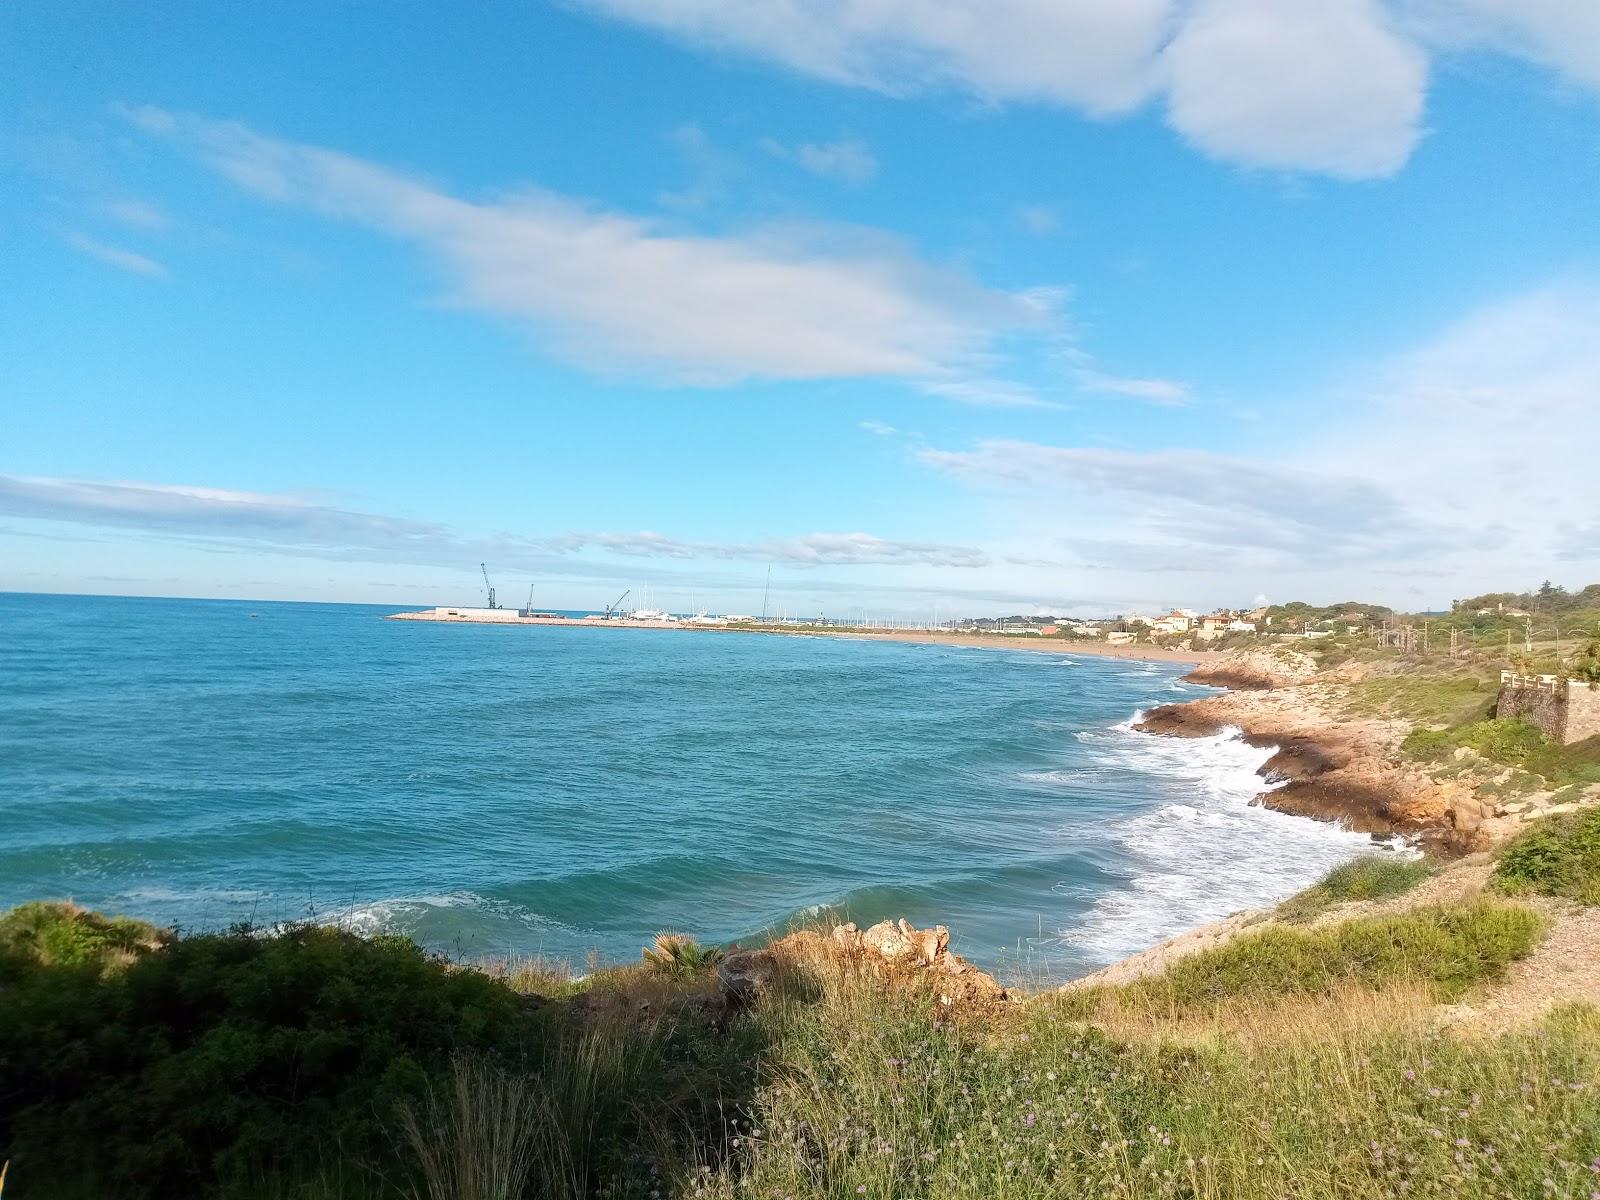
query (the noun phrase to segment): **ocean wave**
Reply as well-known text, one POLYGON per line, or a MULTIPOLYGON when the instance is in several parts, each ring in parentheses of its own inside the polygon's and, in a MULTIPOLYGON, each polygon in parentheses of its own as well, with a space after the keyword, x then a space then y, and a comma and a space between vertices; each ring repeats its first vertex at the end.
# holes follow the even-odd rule
POLYGON ((1104 773, 1096 768, 1075 768, 1067 769, 1026 771, 1018 774, 1017 779, 1024 782, 1052 785, 1070 784, 1100 778, 1104 773))
POLYGON ((1153 782, 1166 802, 1154 809, 1086 831, 1075 828, 1062 834, 1092 840, 1127 864, 1125 878, 1104 890, 1075 926, 1058 931, 1058 942, 1097 965, 1112 962, 1186 930, 1243 909, 1270 905, 1310 884, 1333 867, 1373 847, 1372 839, 1337 825, 1306 820, 1252 804, 1252 799, 1273 788, 1256 773, 1275 750, 1250 746, 1234 727, 1203 738, 1167 738, 1134 731, 1142 712, 1126 721, 1080 738, 1104 771, 1138 774, 1153 782))
POLYGON ((559 923, 515 903, 486 897, 470 890, 446 893, 416 895, 353 903, 342 908, 314 915, 313 922, 367 936, 386 933, 399 933, 437 942, 441 915, 450 914, 443 923, 457 930, 457 938, 467 941, 509 928, 518 933, 565 930, 559 923))

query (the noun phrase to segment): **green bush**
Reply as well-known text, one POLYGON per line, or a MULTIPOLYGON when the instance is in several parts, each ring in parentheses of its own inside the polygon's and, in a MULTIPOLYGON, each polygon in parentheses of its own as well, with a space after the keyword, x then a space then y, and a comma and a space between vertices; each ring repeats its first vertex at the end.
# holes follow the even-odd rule
POLYGON ((126 966, 138 956, 167 944, 170 935, 143 921, 122 917, 108 918, 67 902, 36 902, 24 904, 0 916, 0 981, 34 966, 92 967, 107 972, 126 966))
POLYGON ((174 937, 63 905, 26 905, 0 918, 0 1161, 11 1158, 11 1185, 19 1196, 75 1200, 205 1196, 273 1200, 394 1200, 415 1195, 419 1168, 434 1183, 511 1178, 483 1158, 502 1146, 532 1153, 529 1194, 548 1200, 646 1197, 653 1169, 684 1174, 682 1163, 715 1161, 726 1148, 726 1122, 752 1084, 762 1030, 757 1021, 728 1019, 707 1002, 703 973, 690 988, 637 968, 596 972, 596 986, 575 995, 563 984, 561 999, 520 995, 503 980, 433 958, 402 937, 367 938, 319 926, 174 937), (459 1103, 463 1062, 476 1072, 468 1106, 459 1103), (532 1129, 506 1131, 532 1113, 532 1129))
POLYGON ((1320 881, 1280 905, 1277 914, 1282 919, 1294 921, 1310 920, 1338 903, 1384 899, 1404 894, 1432 875, 1435 867, 1424 859, 1403 859, 1390 854, 1380 855, 1374 854, 1361 857, 1334 869, 1320 881))
POLYGON ((85 921, 40 925, 30 905, 0 923, 6 934, 53 948, 46 958, 8 960, 0 1001, 0 1144, 9 1148, 14 1176, 57 1181, 81 1175, 88 1195, 188 1195, 241 1185, 261 1172, 317 1163, 335 1146, 342 1157, 383 1163, 393 1156, 387 1125, 398 1102, 415 1098, 446 1071, 452 1050, 520 1051, 531 1029, 522 1004, 512 991, 479 973, 450 970, 402 938, 363 939, 334 929, 304 926, 266 938, 246 932, 181 938, 112 972, 83 952, 85 921))
POLYGON ((1544 818, 1506 845, 1490 879, 1497 890, 1510 895, 1537 894, 1570 898, 1591 905, 1600 904, 1600 810, 1589 810, 1544 818))
POLYGON ((1319 929, 1272 927, 1240 937, 1220 947, 1176 960, 1163 974, 1110 989, 1090 989, 1070 994, 1088 1012, 1110 991, 1141 1004, 1174 1009, 1203 1009, 1227 1000, 1321 993, 1343 983, 1377 987, 1396 982, 1427 983, 1443 998, 1454 998, 1476 983, 1499 978, 1508 964, 1532 951, 1542 929, 1539 916, 1523 906, 1484 901, 1456 908, 1426 907, 1393 916, 1355 918, 1319 929))

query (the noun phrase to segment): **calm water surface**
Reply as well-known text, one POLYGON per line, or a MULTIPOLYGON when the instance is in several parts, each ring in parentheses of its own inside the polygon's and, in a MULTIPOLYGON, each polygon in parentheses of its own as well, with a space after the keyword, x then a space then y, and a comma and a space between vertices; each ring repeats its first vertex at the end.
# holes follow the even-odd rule
POLYGON ((1224 737, 1183 742, 1131 733, 1136 709, 1208 692, 1179 682, 1181 667, 1059 654, 646 630, 468 627, 382 621, 382 607, 0 595, 0 905, 52 896, 192 927, 310 918, 403 932, 451 953, 630 957, 658 929, 684 929, 706 940, 749 939, 798 917, 837 907, 862 924, 890 915, 951 925, 958 949, 991 966, 1023 960, 1063 975, 1083 971, 1201 921, 1288 894, 1367 844, 1365 838, 1248 806, 1265 753, 1224 737))

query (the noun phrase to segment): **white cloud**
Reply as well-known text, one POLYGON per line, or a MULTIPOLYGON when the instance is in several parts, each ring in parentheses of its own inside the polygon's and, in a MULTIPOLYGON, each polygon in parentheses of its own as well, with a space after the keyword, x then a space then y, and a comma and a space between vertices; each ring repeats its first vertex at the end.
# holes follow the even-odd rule
POLYGON ((76 232, 69 232, 64 236, 69 246, 81 253, 124 271, 151 278, 166 278, 169 274, 167 268, 158 261, 139 253, 104 243, 76 232))
POLYGON ((877 158, 866 143, 859 139, 844 139, 829 143, 805 143, 791 147, 771 138, 762 139, 762 148, 775 157, 795 164, 817 176, 852 184, 865 184, 876 176, 879 166, 877 158))
POLYGON ((1479 307, 1426 341, 1334 388, 1294 398, 1306 414, 1289 429, 1252 431, 1254 451, 1223 454, 1193 449, 1141 451, 989 439, 965 448, 921 447, 918 460, 980 494, 1009 528, 1049 530, 1046 541, 1077 554, 1084 566, 1121 574, 1124 580, 1186 575, 1180 590, 1222 600, 1239 587, 1398 598, 1388 579, 1430 580, 1428 602, 1561 575, 1586 584, 1600 567, 1600 477, 1594 472, 1595 446, 1600 443, 1600 283, 1571 278, 1479 307))
POLYGON ((1168 0, 849 0, 581 0, 591 9, 693 41, 774 60, 795 70, 835 82, 899 94, 952 86, 990 100, 1039 100, 1104 113, 1128 111, 1144 100, 1151 86, 1150 62, 1164 35, 1171 7, 1168 0))
POLYGON ((112 220, 129 228, 147 231, 157 231, 169 228, 173 222, 168 213, 158 205, 138 198, 125 197, 105 201, 99 207, 99 211, 112 220))
POLYGON ((1060 409, 1064 405, 1041 397, 1035 389, 1027 385, 1001 380, 968 379, 957 381, 924 384, 920 389, 926 393, 964 405, 983 408, 1060 409))
POLYGON ((1427 55, 1392 30, 1376 0, 1199 0, 1163 56, 1168 82, 1168 114, 1172 126, 1206 152, 1222 159, 1267 167, 1319 171, 1349 179, 1390 175, 1406 162, 1419 137, 1428 75, 1427 55))
POLYGON ((1189 386, 1179 381, 1157 378, 1144 378, 1117 376, 1089 368, 1081 368, 1074 374, 1079 386, 1088 391, 1128 397, 1163 406, 1180 406, 1188 403, 1190 396, 1189 386))
POLYGON ((1399 10, 1420 34, 1446 49, 1500 50, 1555 69, 1576 83, 1592 88, 1600 88, 1600 5, 1590 0, 1399 0, 1399 10))
POLYGON ((131 115, 147 130, 172 137, 241 187, 267 199, 355 222, 420 246, 439 260, 454 281, 453 303, 518 322, 567 359, 605 370, 631 369, 678 381, 716 384, 755 378, 786 380, 876 376, 955 384, 968 377, 1002 336, 1037 327, 1048 318, 1035 295, 988 290, 967 276, 922 262, 889 237, 869 231, 783 225, 718 238, 669 232, 648 219, 595 209, 544 191, 527 191, 491 202, 466 201, 417 178, 335 151, 269 138, 241 125, 141 108, 131 115))
POLYGON ((964 452, 924 448, 916 456, 928 466, 979 487, 1001 489, 1035 498, 1062 497, 1111 521, 1118 537, 1102 541, 1078 539, 1076 545, 1092 547, 1101 564, 1159 570, 1167 557, 1181 550, 1190 561, 1217 564, 1217 555, 1252 555, 1282 564, 1308 552, 1346 562, 1414 554, 1420 544, 1455 544, 1456 531, 1422 525, 1391 492, 1368 480, 1346 474, 1324 473, 1195 450, 1138 452, 1098 448, 1062 447, 1005 439, 989 439, 964 452))
POLYGON ((1600 4, 1588 0, 890 0, 578 0, 592 10, 691 42, 765 59, 826 81, 900 95, 952 90, 991 103, 1026 103, 1064 107, 1100 117, 1123 114, 1164 96, 1170 125, 1206 153, 1227 162, 1359 179, 1388 175, 1403 166, 1421 136, 1431 51, 1475 49, 1518 56, 1554 69, 1579 85, 1600 89, 1600 4))
POLYGON ((876 436, 885 437, 892 437, 897 436, 899 432, 896 427, 876 419, 867 419, 859 422, 859 428, 876 436))
POLYGON ((742 542, 686 540, 654 532, 577 532, 525 537, 471 538, 460 536, 442 524, 344 509, 291 495, 133 481, 99 481, 0 475, 0 514, 20 518, 116 528, 321 557, 357 558, 377 562, 455 565, 489 559, 525 567, 552 563, 589 551, 640 559, 782 563, 799 567, 868 565, 973 568, 987 566, 987 555, 976 548, 951 544, 887 539, 863 532, 826 532, 742 542))
POLYGON ((1356 461, 1365 472, 1394 480, 1417 509, 1483 529, 1505 526, 1517 531, 1505 567, 1542 578, 1554 556, 1581 557, 1585 541, 1561 532, 1600 511, 1600 479, 1594 472, 1595 446, 1600 443, 1600 364, 1600 282, 1568 278, 1478 307, 1428 341, 1352 381, 1339 398, 1346 420, 1318 441, 1317 462, 1356 461))

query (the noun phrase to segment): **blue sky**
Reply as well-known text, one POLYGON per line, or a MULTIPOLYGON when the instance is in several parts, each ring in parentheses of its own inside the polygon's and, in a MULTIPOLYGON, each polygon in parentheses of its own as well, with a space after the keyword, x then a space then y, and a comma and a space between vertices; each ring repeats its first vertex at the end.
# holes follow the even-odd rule
POLYGON ((420 602, 470 602, 485 558, 505 593, 553 607, 598 607, 629 586, 676 608, 751 609, 769 566, 785 607, 802 612, 1106 611, 1359 595, 1419 608, 1494 586, 1600 578, 1600 339, 1600 8, 1590 0, 770 0, 587 0, 537 5, 113 5, 23 1, 0 9, 0 589, 420 602))

